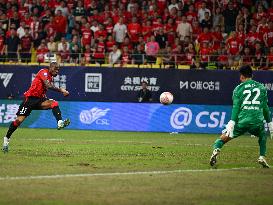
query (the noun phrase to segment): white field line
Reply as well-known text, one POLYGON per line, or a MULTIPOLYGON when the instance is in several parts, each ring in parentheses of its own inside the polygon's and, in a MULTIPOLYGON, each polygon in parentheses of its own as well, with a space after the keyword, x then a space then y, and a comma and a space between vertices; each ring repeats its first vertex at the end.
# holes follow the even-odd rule
MULTIPOLYGON (((58 141, 62 142, 67 141, 74 141, 73 139, 69 139, 53 138, 43 138, 27 139, 23 139, 23 138, 19 140, 28 141, 58 141)), ((172 142, 170 140, 170 144, 179 144, 182 146, 207 146, 211 147, 213 145, 211 144, 207 144, 191 143, 181 144, 182 143, 172 142)), ((153 142, 145 141, 146 142, 138 141, 134 141, 118 140, 113 142, 120 143, 129 143, 146 144, 154 144, 157 142, 153 142)), ((260 147, 257 145, 236 145, 236 147, 260 147)), ((104 141, 98 140, 84 140, 84 139, 81 141, 90 142, 102 142, 104 141)), ((227 146, 231 146, 229 145, 224 145, 227 146)), ((233 144, 232 146, 234 146, 233 144)))
POLYGON ((0 177, 0 181, 20 180, 44 179, 49 179, 68 178, 88 177, 97 177, 104 176, 102 177, 109 176, 118 176, 137 175, 153 175, 164 174, 183 173, 189 173, 208 172, 218 172, 225 171, 244 170, 253 169, 256 167, 239 167, 239 168, 219 169, 203 169, 197 170, 199 169, 193 170, 180 170, 160 171, 145 171, 127 172, 123 172, 103 173, 94 173, 72 174, 52 175, 30 176, 6 177, 0 177))

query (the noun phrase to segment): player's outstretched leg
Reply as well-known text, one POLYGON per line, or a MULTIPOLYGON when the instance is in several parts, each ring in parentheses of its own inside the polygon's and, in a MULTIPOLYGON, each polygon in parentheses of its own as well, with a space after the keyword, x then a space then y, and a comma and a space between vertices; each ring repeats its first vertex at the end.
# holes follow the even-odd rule
POLYGON ((220 151, 224 144, 232 139, 233 138, 228 137, 223 134, 220 138, 221 139, 217 139, 214 143, 213 148, 214 146, 214 149, 210 158, 210 165, 212 166, 216 165, 217 161, 217 158, 220 153, 220 151))
POLYGON ((5 137, 4 136, 3 143, 3 149, 2 149, 4 153, 7 153, 9 150, 9 144, 11 136, 13 133, 20 125, 24 120, 25 118, 25 116, 18 116, 16 120, 11 123, 5 137))
POLYGON ((41 105, 41 107, 44 109, 52 109, 52 112, 57 122, 57 128, 58 130, 62 129, 66 127, 70 124, 70 119, 68 119, 62 120, 62 116, 61 111, 59 107, 59 103, 57 101, 53 100, 48 100, 44 101, 41 105))

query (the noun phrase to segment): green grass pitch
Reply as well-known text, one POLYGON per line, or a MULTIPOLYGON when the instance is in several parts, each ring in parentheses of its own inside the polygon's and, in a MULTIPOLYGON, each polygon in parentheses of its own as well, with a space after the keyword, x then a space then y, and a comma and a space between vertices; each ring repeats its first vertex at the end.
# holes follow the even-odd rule
MULTIPOLYGON (((257 163, 259 149, 257 139, 244 136, 230 142, 223 148, 219 159, 217 169, 210 169, 209 160, 212 150, 211 146, 217 135, 155 133, 95 131, 88 131, 41 129, 19 129, 15 132, 10 145, 10 152, 6 154, 0 153, 0 204, 23 204, 56 204, 71 205, 88 204, 127 205, 134 204, 138 205, 147 204, 165 205, 170 204, 187 204, 210 205, 219 204, 234 205, 259 204, 264 205, 273 204, 273 169, 262 169, 257 163), (162 171, 161 173, 152 171, 162 171)), ((273 140, 268 139, 267 159, 269 164, 273 165, 273 140)), ((7 128, 0 128, 0 135, 4 136, 7 128)))

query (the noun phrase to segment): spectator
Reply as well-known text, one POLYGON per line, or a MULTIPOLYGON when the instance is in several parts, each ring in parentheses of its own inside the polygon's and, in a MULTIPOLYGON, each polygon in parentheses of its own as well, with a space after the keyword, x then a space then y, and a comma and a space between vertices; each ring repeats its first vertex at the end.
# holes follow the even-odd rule
POLYGON ((57 49, 57 44, 54 40, 54 38, 52 35, 49 39, 49 42, 47 44, 47 48, 48 48, 50 53, 56 53, 57 49))
POLYGON ((171 17, 169 20, 168 18, 167 24, 164 25, 164 33, 166 34, 167 38, 168 45, 170 45, 174 43, 174 40, 176 35, 175 31, 176 32, 173 20, 171 17))
POLYGON ((146 56, 148 64, 149 63, 155 63, 156 59, 157 56, 160 48, 158 43, 155 41, 155 37, 153 36, 151 36, 150 41, 146 43, 145 48, 146 56))
POLYGON ((56 31, 56 40, 58 40, 62 37, 64 36, 67 31, 67 19, 66 17, 62 15, 62 11, 60 10, 58 10, 54 19, 54 27, 56 31))
POLYGON ((20 24, 20 26, 17 30, 17 36, 21 39, 25 34, 25 23, 23 20, 20 24))
POLYGON ((76 44, 74 45, 72 50, 70 50, 70 62, 73 63, 78 64, 80 61, 80 50, 78 44, 76 44))
POLYGON ((5 41, 4 34, 3 30, 0 29, 0 62, 3 62, 5 59, 5 41))
POLYGON ((143 64, 145 60, 145 52, 143 50, 141 45, 140 44, 138 45, 137 46, 132 55, 132 64, 143 64))
POLYGON ((206 2, 202 2, 202 6, 201 7, 198 11, 198 19, 199 23, 203 22, 201 21, 205 19, 205 13, 208 12, 210 17, 211 15, 211 13, 209 9, 207 8, 206 7, 206 2))
POLYGON ((107 31, 105 30, 103 25, 101 24, 99 24, 99 28, 94 34, 95 41, 96 40, 98 40, 101 35, 103 38, 103 40, 106 40, 107 35, 107 31))
POLYGON ((179 8, 176 0, 171 0, 171 2, 168 7, 169 11, 170 11, 174 8, 178 10, 179 8))
POLYGON ((194 6, 192 4, 189 6, 189 10, 185 13, 186 19, 187 17, 187 22, 189 22, 192 26, 192 23, 197 21, 198 19, 197 20, 197 16, 196 12, 197 13, 194 9, 194 6))
POLYGON ((114 64, 118 64, 120 60, 121 55, 121 51, 118 49, 117 45, 113 45, 113 51, 110 52, 109 57, 109 63, 112 67, 114 64))
POLYGON ((202 47, 201 48, 199 52, 200 58, 200 66, 202 69, 206 69, 208 65, 208 64, 210 61, 211 50, 208 45, 210 44, 208 42, 204 42, 202 47))
POLYGON ((69 44, 66 40, 65 37, 62 37, 61 40, 62 41, 58 43, 58 47, 57 48, 58 52, 62 52, 60 51, 64 50, 64 46, 65 44, 67 48, 69 48, 69 44))
POLYGON ((271 20, 268 24, 268 30, 265 31, 263 35, 263 40, 266 48, 268 49, 273 46, 273 23, 271 20))
POLYGON ((233 8, 233 6, 232 2, 229 2, 227 7, 223 12, 225 27, 225 32, 227 33, 231 33, 229 32, 234 31, 236 30, 235 25, 236 27, 236 18, 238 14, 238 11, 233 8))
POLYGON ((171 46, 167 46, 166 50, 163 54, 163 59, 162 57, 163 63, 165 68, 175 68, 175 64, 174 59, 172 54, 172 50, 171 46))
POLYGON ((138 102, 144 102, 142 103, 152 102, 152 94, 150 90, 148 88, 148 83, 146 81, 142 81, 144 82, 141 82, 141 85, 142 87, 138 94, 138 102))
POLYGON ((93 51, 93 59, 95 59, 91 62, 96 63, 103 64, 105 61, 105 45, 103 40, 103 36, 100 36, 99 38, 99 42, 96 44, 95 45, 93 51))
POLYGON ((87 22, 81 30, 82 35, 81 40, 81 44, 84 48, 87 44, 91 45, 93 35, 91 30, 90 28, 90 24, 87 22))
POLYGON ((252 66, 257 67, 255 68, 262 69, 265 65, 265 55, 260 43, 256 43, 255 46, 254 58, 252 58, 252 66))
POLYGON ((141 27, 139 23, 138 24, 137 19, 138 18, 134 17, 133 16, 132 21, 129 25, 128 23, 128 35, 130 39, 134 46, 135 47, 138 41, 138 38, 141 32, 141 27))
POLYGON ((215 14, 213 16, 213 28, 217 27, 215 26, 220 26, 220 27, 224 26, 224 17, 223 15, 220 7, 217 7, 215 11, 215 14))
POLYGON ((130 54, 127 46, 124 46, 122 50, 121 61, 121 66, 128 65, 126 64, 131 64, 131 54, 130 54))
POLYGON ((114 32, 113 34, 115 38, 115 41, 119 44, 123 43, 127 33, 127 28, 125 24, 123 22, 123 18, 120 18, 118 23, 115 24, 113 31, 114 32))
POLYGON ((266 57, 266 68, 268 69, 273 68, 273 47, 270 47, 270 49, 268 55, 266 57))
MULTIPOLYGON (((78 36, 74 35, 71 42, 70 41, 69 46, 70 52, 73 52, 75 49, 75 47, 76 45, 78 49, 81 50, 81 45, 79 41, 78 36)), ((78 54, 80 52, 79 50, 78 54)), ((85 44, 88 45, 90 44, 85 44)))
POLYGON ((44 30, 48 39, 50 39, 52 36, 55 40, 56 35, 55 26, 54 18, 52 15, 49 19, 49 22, 45 25, 44 30))
POLYGON ((236 33, 237 32, 232 32, 229 39, 227 39, 226 44, 227 48, 227 52, 229 56, 229 64, 232 65, 235 63, 233 62, 239 62, 240 58, 240 54, 242 50, 243 46, 241 43, 241 41, 237 38, 236 33))
POLYGON ((206 27, 210 29, 211 29, 212 25, 211 19, 209 14, 210 13, 206 12, 205 13, 204 19, 201 21, 200 25, 202 28, 206 27))
POLYGON ((106 50, 109 54, 112 50, 113 52, 113 48, 116 43, 114 40, 112 35, 109 35, 106 42, 106 50))
POLYGON ((75 20, 79 22, 80 20, 81 22, 81 18, 86 15, 86 11, 84 7, 83 6, 82 1, 77 1, 77 5, 76 6, 73 10, 73 15, 75 16, 75 20))
POLYGON ((251 55, 250 48, 249 47, 245 47, 243 51, 242 58, 242 63, 245 65, 251 65, 252 61, 252 56, 251 55))
POLYGON ((201 49, 206 42, 208 45, 208 43, 213 41, 213 38, 207 27, 206 26, 203 30, 202 34, 201 32, 200 34, 197 38, 197 41, 200 46, 201 49))
POLYGON ((28 62, 26 63, 30 62, 31 58, 31 50, 33 46, 32 39, 31 35, 30 34, 29 27, 26 27, 25 30, 25 34, 21 39, 20 44, 21 42, 20 47, 21 47, 20 52, 20 57, 22 62, 28 62))
POLYGON ((165 49, 166 47, 167 42, 167 38, 166 34, 164 34, 163 28, 160 28, 158 33, 157 33, 155 37, 156 41, 159 45, 160 49, 165 49))
POLYGON ((62 14, 66 17, 68 17, 69 11, 67 7, 66 6, 65 2, 64 1, 60 1, 60 5, 56 7, 55 11, 55 15, 59 9, 60 11, 61 9, 62 14))
POLYGON ((19 37, 16 35, 16 31, 15 28, 11 28, 10 32, 10 36, 6 38, 5 45, 6 45, 6 49, 7 57, 8 61, 18 61, 18 57, 20 41, 19 37))
POLYGON ((179 38, 180 36, 180 40, 183 41, 186 36, 190 36, 191 39, 192 37, 192 28, 191 24, 187 22, 186 16, 183 16, 182 18, 182 22, 178 24, 176 31, 178 35, 179 38))
POLYGON ((48 54, 49 51, 47 47, 46 46, 45 41, 42 41, 40 45, 37 50, 37 60, 39 63, 43 63, 45 60, 45 55, 48 54))
POLYGON ((59 51, 59 55, 61 59, 62 64, 63 63, 67 63, 70 62, 70 52, 68 46, 68 44, 64 44, 63 46, 63 50, 59 51))
POLYGON ((91 29, 93 32, 94 34, 98 29, 99 31, 99 26, 97 21, 95 20, 91 22, 93 23, 92 24, 91 29))

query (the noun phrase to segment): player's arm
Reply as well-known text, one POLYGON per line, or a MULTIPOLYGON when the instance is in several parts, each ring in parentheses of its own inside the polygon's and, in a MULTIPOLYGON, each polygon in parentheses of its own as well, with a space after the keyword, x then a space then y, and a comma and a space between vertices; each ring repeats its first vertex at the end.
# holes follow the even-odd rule
POLYGON ((59 87, 54 86, 54 84, 53 84, 47 79, 42 81, 44 82, 44 83, 47 89, 62 93, 64 96, 68 96, 69 94, 70 93, 66 90, 62 88, 57 88, 59 87))
POLYGON ((233 105, 231 119, 226 126, 227 127, 223 130, 223 134, 225 134, 225 136, 230 137, 232 138, 233 136, 233 132, 235 124, 238 120, 238 116, 240 111, 241 101, 239 96, 236 91, 236 88, 233 94, 233 105))
POLYGON ((265 93, 263 103, 263 112, 264 118, 268 124, 269 131, 271 136, 271 140, 273 137, 273 123, 270 117, 270 112, 268 104, 267 91, 265 91, 265 93))
POLYGON ((233 96, 233 104, 232 111, 231 120, 235 122, 237 122, 239 113, 240 111, 241 101, 239 96, 237 94, 235 89, 233 96))

